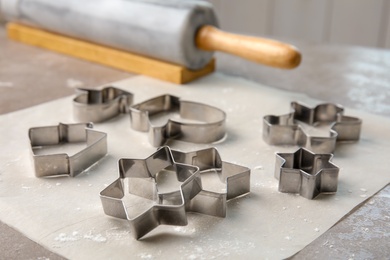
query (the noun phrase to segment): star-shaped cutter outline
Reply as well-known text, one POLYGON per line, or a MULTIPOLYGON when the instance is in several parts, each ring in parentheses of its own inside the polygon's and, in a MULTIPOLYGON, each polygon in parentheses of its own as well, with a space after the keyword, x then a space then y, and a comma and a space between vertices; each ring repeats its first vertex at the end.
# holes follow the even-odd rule
POLYGON ((66 124, 60 123, 56 126, 47 126, 30 128, 28 133, 30 142, 36 177, 47 177, 62 176, 66 175, 72 177, 76 176, 84 171, 102 158, 107 154, 107 134, 99 131, 92 130, 94 124, 88 123, 66 124), (67 143, 79 143, 82 142, 86 142, 86 147, 78 152, 71 156, 65 153, 41 155, 36 154, 33 150, 46 146, 59 145, 67 143))
POLYGON ((133 94, 113 86, 108 86, 101 89, 91 89, 79 88, 75 91, 79 92, 73 100, 73 112, 74 116, 78 121, 85 122, 102 122, 112 118, 122 113, 127 113, 130 106, 133 102, 133 94))
POLYGON ((226 113, 220 109, 209 105, 190 101, 185 101, 173 95, 165 94, 131 106, 130 109, 131 127, 135 130, 149 133, 149 140, 152 145, 156 147, 160 146, 166 143, 167 139, 177 139, 183 141, 195 143, 211 143, 221 140, 226 134, 225 124, 226 118, 226 113), (164 125, 153 125, 149 117, 161 113, 176 112, 179 111, 180 118, 170 118, 164 125))
POLYGON ((175 225, 182 226, 187 225, 186 207, 186 203, 196 196, 202 189, 202 184, 198 167, 175 162, 170 148, 166 146, 160 148, 150 156, 144 159, 120 159, 118 163, 119 165, 119 178, 100 192, 100 197, 105 214, 115 217, 128 220, 133 236, 138 240, 160 225, 175 225), (125 196, 124 181, 127 178, 129 182, 129 193, 157 202, 145 211, 133 217, 126 207, 122 199, 125 196), (159 193, 155 179, 158 173, 168 168, 176 172, 177 180, 182 183, 179 190, 173 192, 163 193, 159 193), (135 185, 131 185, 132 180, 136 180, 135 185))
POLYGON ((303 148, 300 148, 292 153, 277 153, 276 156, 275 170, 274 177, 279 180, 279 191, 285 193, 298 193, 302 196, 308 199, 313 199, 321 193, 333 193, 337 192, 339 169, 339 167, 332 163, 331 160, 333 156, 332 154, 317 154, 303 148))
POLYGON ((336 146, 336 142, 355 142, 359 140, 361 130, 362 120, 358 118, 343 115, 344 110, 342 106, 330 103, 326 103, 318 105, 312 108, 297 102, 291 102, 291 113, 281 116, 267 115, 263 117, 263 138, 269 145, 297 145, 308 149, 314 152, 323 153, 333 153, 336 146), (299 121, 312 126, 324 124, 330 124, 330 137, 311 136, 305 132, 299 124, 299 121))
POLYGON ((175 150, 171 151, 176 162, 193 165, 199 167, 201 174, 205 172, 214 171, 218 175, 220 182, 226 185, 226 190, 222 192, 217 192, 204 189, 200 192, 191 200, 187 204, 187 211, 199 213, 219 217, 226 217, 227 201, 246 194, 250 193, 250 169, 246 167, 224 161, 223 162, 217 149, 213 147, 190 152, 183 152, 175 150))

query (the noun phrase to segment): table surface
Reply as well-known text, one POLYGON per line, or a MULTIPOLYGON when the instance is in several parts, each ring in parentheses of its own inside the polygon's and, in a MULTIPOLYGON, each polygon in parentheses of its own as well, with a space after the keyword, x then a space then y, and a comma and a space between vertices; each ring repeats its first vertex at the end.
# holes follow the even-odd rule
MULTIPOLYGON (((304 58, 301 66, 297 69, 289 71, 274 69, 256 65, 224 54, 216 54, 218 71, 252 80, 273 87, 304 93, 311 97, 329 102, 338 103, 348 107, 379 115, 390 117, 390 59, 390 50, 374 49, 346 46, 330 46, 297 42, 293 42, 301 49, 304 58)), ((10 41, 6 39, 4 27, 0 27, 0 106, 0 115, 73 94, 76 87, 95 87, 134 76, 132 74, 124 72, 10 41)), ((358 258, 362 256, 366 258, 384 258, 390 254, 390 250, 387 246, 389 241, 390 189, 387 183, 383 183, 384 188, 377 194, 360 205, 328 231, 293 257, 334 258, 358 258), (378 212, 387 216, 387 221, 378 221, 377 216, 378 212), (370 228, 361 233, 362 223, 372 223, 370 228), (349 240, 344 239, 347 235, 349 240)), ((0 222, 0 249, 4 258, 27 258, 46 257, 52 259, 63 259, 25 237, 22 233, 15 230, 0 222)))

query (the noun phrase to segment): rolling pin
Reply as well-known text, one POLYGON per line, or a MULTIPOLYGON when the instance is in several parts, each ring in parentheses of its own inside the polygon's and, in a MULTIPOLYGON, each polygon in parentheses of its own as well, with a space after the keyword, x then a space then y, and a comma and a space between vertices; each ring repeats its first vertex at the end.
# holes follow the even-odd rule
POLYGON ((267 39, 232 34, 219 30, 216 16, 211 5, 206 1, 177 0, 82 0, 0 0, 0 11, 5 20, 16 22, 40 28, 57 33, 120 49, 145 56, 181 65, 194 70, 200 69, 210 61, 213 55, 213 51, 221 51, 242 57, 269 66, 288 69, 293 68, 299 65, 301 58, 299 51, 291 45, 267 39))

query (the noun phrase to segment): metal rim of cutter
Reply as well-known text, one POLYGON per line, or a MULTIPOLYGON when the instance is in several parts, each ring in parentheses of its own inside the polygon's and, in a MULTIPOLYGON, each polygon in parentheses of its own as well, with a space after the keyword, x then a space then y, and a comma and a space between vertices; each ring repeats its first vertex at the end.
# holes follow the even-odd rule
POLYGON ((169 139, 178 139, 182 141, 197 143, 211 143, 222 139, 226 133, 225 127, 226 113, 220 109, 212 106, 200 103, 182 100, 178 97, 166 94, 148 100, 130 107, 130 111, 131 125, 134 130, 145 132, 149 131, 149 140, 152 145, 156 147, 163 145, 169 139), (172 118, 168 119, 166 124, 159 126, 153 125, 149 117, 161 113, 179 111, 180 119, 172 118))
POLYGON ((331 153, 335 150, 336 142, 355 142, 359 140, 361 130, 362 120, 358 118, 343 115, 344 109, 342 106, 330 103, 320 104, 313 108, 310 108, 298 102, 291 102, 291 113, 281 116, 267 115, 263 117, 263 138, 269 145, 297 145, 319 153, 331 153), (330 124, 330 137, 311 136, 305 132, 299 124, 298 121, 314 126, 326 123, 330 124))
POLYGON ((296 193, 308 199, 313 199, 321 193, 333 193, 337 192, 339 167, 332 163, 331 160, 333 156, 332 154, 317 154, 303 148, 300 148, 292 153, 277 153, 276 156, 275 170, 274 177, 279 180, 279 184, 278 191, 285 193, 296 193))
POLYGON ((102 122, 112 118, 122 113, 127 113, 129 107, 133 101, 133 94, 113 86, 109 86, 99 90, 79 88, 77 90, 78 94, 73 100, 73 109, 74 117, 78 120, 82 122, 102 122))
POLYGON ((175 150, 171 151, 176 162, 193 165, 199 167, 201 175, 206 172, 215 171, 218 176, 221 183, 226 184, 226 189, 222 192, 217 192, 204 189, 193 198, 187 205, 186 209, 189 211, 213 216, 220 217, 226 217, 227 201, 249 193, 250 191, 250 169, 246 167, 223 161, 222 160, 218 151, 215 147, 189 152, 183 152, 175 150))
POLYGON ((128 220, 133 236, 137 239, 139 239, 160 225, 175 225, 182 226, 187 225, 187 219, 185 207, 186 203, 199 193, 202 189, 202 184, 198 167, 174 162, 170 147, 164 146, 145 159, 119 159, 119 172, 120 176, 118 179, 101 191, 100 196, 104 212, 108 215, 114 217, 128 220), (145 211, 133 217, 122 200, 125 195, 125 179, 129 180, 129 193, 154 201, 156 203, 145 211), (172 192, 162 194, 157 190, 156 177, 159 172, 168 168, 176 172, 177 180, 182 183, 179 190, 172 192))
POLYGON ((92 130, 93 126, 91 123, 65 124, 61 123, 56 126, 48 126, 29 128, 29 136, 36 177, 47 177, 62 176, 66 175, 72 177, 76 176, 91 166, 102 158, 107 154, 107 134, 102 132, 92 130), (66 143, 79 143, 82 142, 86 142, 86 147, 78 152, 71 156, 65 153, 42 155, 38 155, 34 153, 34 147, 36 148, 45 146, 58 145, 66 143))

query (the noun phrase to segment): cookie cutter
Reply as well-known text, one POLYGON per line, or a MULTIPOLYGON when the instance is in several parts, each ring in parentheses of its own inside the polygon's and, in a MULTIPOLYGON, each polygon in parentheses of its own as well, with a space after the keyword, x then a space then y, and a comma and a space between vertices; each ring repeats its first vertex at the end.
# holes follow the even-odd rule
POLYGON ((152 145, 156 147, 162 145, 169 139, 178 139, 189 142, 198 143, 211 143, 222 139, 225 135, 225 122, 226 116, 225 112, 215 107, 205 104, 188 101, 184 101, 175 96, 169 95, 162 95, 130 107, 131 125, 134 130, 145 132, 149 131, 149 140, 152 145), (153 124, 150 119, 152 116, 165 115, 170 115, 169 119, 160 125, 153 124), (171 116, 173 112, 181 116, 177 118, 171 116))
POLYGON ((302 196, 308 199, 312 199, 321 193, 333 193, 337 192, 339 168, 331 162, 333 155, 331 154, 316 154, 303 148, 300 148, 293 153, 277 153, 276 156, 275 172, 274 177, 279 180, 279 191, 285 193, 298 193, 302 196))
POLYGON ((119 178, 100 192, 100 196, 104 212, 108 215, 114 217, 128 220, 133 236, 137 239, 139 239, 160 225, 175 225, 182 226, 187 225, 187 219, 185 206, 187 202, 197 195, 202 189, 202 184, 198 167, 175 162, 169 147, 166 146, 159 149, 150 156, 145 159, 119 159, 119 178), (132 216, 134 208, 127 208, 123 200, 126 193, 125 179, 128 179, 128 192, 154 202, 148 209, 139 214, 132 216), (178 180, 181 184, 179 189, 167 192, 160 192, 158 188, 156 180, 163 171, 175 172, 178 180))
MULTIPOLYGON (((218 177, 221 183, 225 185, 226 188, 222 191, 213 191, 203 187, 202 189, 192 200, 188 201, 186 209, 188 211, 205 214, 218 217, 226 217, 227 201, 249 193, 250 191, 250 169, 246 167, 231 163, 222 161, 219 152, 215 147, 205 149, 186 153, 175 150, 172 150, 173 157, 176 162, 197 166, 200 170, 201 176, 206 173, 211 172, 215 173, 218 177)), ((205 180, 201 182, 205 185, 205 180)))
POLYGON ((76 176, 91 166, 102 158, 107 154, 107 134, 105 133, 92 130, 93 126, 92 123, 64 124, 60 123, 59 125, 55 126, 34 127, 29 129, 29 136, 36 177, 51 177, 65 175, 72 177, 76 176), (66 143, 80 143, 82 142, 86 143, 86 147, 71 156, 65 153, 51 154, 44 155, 36 154, 38 150, 45 146, 62 145, 66 143))
POLYGON ((112 86, 108 86, 100 90, 92 89, 84 89, 80 88, 77 90, 79 93, 73 100, 73 107, 74 117, 78 120, 82 122, 101 122, 107 120, 116 116, 122 113, 128 113, 128 107, 132 104, 133 100, 133 94, 129 92, 122 90, 112 86))
POLYGON ((331 153, 335 150, 336 142, 354 142, 359 140, 362 122, 362 120, 358 118, 343 115, 344 110, 342 106, 337 105, 330 103, 321 104, 313 108, 310 108, 298 102, 291 102, 291 108, 292 112, 288 114, 280 116, 268 115, 263 117, 263 138, 268 144, 275 145, 297 145, 319 153, 331 153), (313 126, 330 125, 329 136, 312 136, 306 133, 298 121, 313 126))

